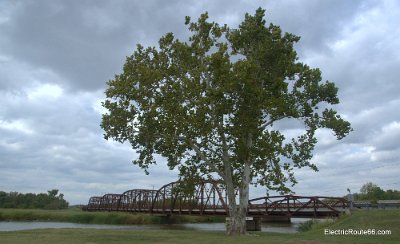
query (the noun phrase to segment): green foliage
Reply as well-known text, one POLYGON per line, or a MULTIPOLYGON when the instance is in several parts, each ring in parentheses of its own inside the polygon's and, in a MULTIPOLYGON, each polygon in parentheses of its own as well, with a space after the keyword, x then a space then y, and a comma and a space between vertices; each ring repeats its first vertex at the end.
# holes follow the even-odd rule
POLYGON ((176 39, 171 32, 160 38, 158 47, 145 47, 138 45, 136 51, 128 57, 123 68, 123 72, 107 83, 106 98, 102 105, 110 112, 103 115, 101 126, 105 132, 105 139, 113 139, 119 142, 129 142, 140 156, 132 162, 147 171, 149 166, 156 163, 153 154, 159 154, 167 158, 170 169, 178 168, 181 176, 190 179, 220 176, 226 184, 230 183, 239 188, 245 188, 251 182, 284 192, 290 191, 286 184, 295 184, 294 169, 308 166, 317 171, 317 166, 311 163, 312 153, 316 143, 315 132, 318 128, 327 128, 332 130, 340 140, 351 131, 350 123, 342 119, 331 106, 340 103, 337 94, 338 89, 331 81, 321 82, 321 71, 299 62, 293 46, 301 38, 289 33, 283 33, 280 27, 272 24, 266 25, 264 18, 265 10, 259 8, 254 15, 246 14, 244 21, 235 29, 212 22, 208 22, 208 13, 203 13, 197 21, 192 23, 188 16, 185 23, 192 34, 187 42, 176 39), (275 126, 281 121, 290 120, 300 121, 304 126, 304 133, 297 137, 291 138, 275 126))
POLYGON ((68 208, 68 202, 64 199, 64 195, 62 194, 57 195, 59 190, 54 189, 49 191, 48 190, 48 194, 43 193, 37 194, 29 193, 25 194, 16 192, 5 193, 7 192, 0 191, 0 208, 12 208, 35 209, 64 209, 68 208))
POLYGON ((70 210, 72 209, 62 210, 20 209, 0 209, 0 221, 49 221, 66 222, 88 224, 120 224, 124 225, 135 224, 142 224, 189 223, 221 222, 223 222, 226 218, 215 216, 172 216, 168 219, 164 217, 160 216, 145 214, 137 214, 118 212, 83 212, 80 210, 70 210))
POLYGON ((400 200, 400 191, 391 189, 385 191, 382 189, 377 185, 371 182, 368 182, 362 186, 360 190, 360 193, 357 193, 353 194, 354 200, 359 201, 366 200, 370 201, 375 202, 378 200, 400 200))
POLYGON ((312 226, 316 223, 318 222, 315 220, 308 220, 306 221, 302 223, 301 222, 299 226, 298 227, 298 231, 301 232, 305 232, 311 230, 312 226))

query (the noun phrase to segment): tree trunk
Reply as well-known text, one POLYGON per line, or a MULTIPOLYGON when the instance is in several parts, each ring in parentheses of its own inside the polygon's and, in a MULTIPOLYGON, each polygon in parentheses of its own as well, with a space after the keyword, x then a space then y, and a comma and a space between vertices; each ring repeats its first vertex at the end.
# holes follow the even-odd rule
POLYGON ((246 213, 243 214, 243 211, 242 211, 240 206, 236 206, 236 203, 235 205, 236 209, 232 212, 230 212, 230 218, 227 222, 226 231, 227 235, 232 235, 230 236, 239 235, 244 235, 247 233, 246 230, 246 213))
POLYGON ((229 215, 230 219, 227 222, 226 231, 227 235, 245 235, 247 232, 246 226, 246 222, 248 203, 249 198, 250 168, 250 164, 245 164, 243 175, 243 179, 241 187, 239 189, 239 205, 236 204, 236 199, 235 190, 232 184, 227 184, 227 189, 229 205, 229 215))
POLYGON ((229 207, 229 220, 227 221, 226 230, 227 235, 245 235, 246 233, 246 211, 243 211, 243 210, 242 206, 236 204, 235 194, 233 191, 233 198, 229 192, 228 191, 229 207))
MULTIPOLYGON (((239 205, 237 205, 236 200, 236 192, 235 187, 233 183, 232 170, 232 166, 230 163, 228 152, 228 148, 224 139, 223 142, 223 153, 224 175, 220 176, 224 179, 226 186, 226 191, 228 196, 229 220, 227 221, 226 230, 227 235, 243 235, 247 234, 246 223, 247 212, 249 196, 250 172, 250 158, 249 156, 244 164, 242 179, 242 182, 239 188, 239 205)), ((249 150, 252 146, 252 135, 249 133, 246 141, 246 145, 249 150)), ((224 137, 222 133, 220 137, 224 137)))

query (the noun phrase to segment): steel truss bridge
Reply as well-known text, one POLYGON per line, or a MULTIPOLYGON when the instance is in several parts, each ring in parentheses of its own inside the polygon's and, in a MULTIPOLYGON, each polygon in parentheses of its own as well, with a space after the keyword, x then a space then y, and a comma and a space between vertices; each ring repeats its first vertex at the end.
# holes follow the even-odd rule
MULTIPOLYGON (((225 216, 229 215, 228 202, 226 191, 224 185, 216 181, 202 181, 192 187, 190 192, 184 191, 185 183, 177 181, 164 185, 159 190, 139 189, 135 189, 129 190, 121 194, 106 194, 103 196, 94 196, 89 199, 88 205, 84 206, 82 210, 91 211, 115 211, 149 213, 168 215, 180 214, 191 215, 218 215, 225 216)), ((333 217, 339 215, 349 208, 349 203, 346 199, 337 197, 305 196, 284 195, 282 196, 268 196, 256 198, 249 200, 247 217, 284 217, 288 218, 293 217, 304 218, 327 217, 333 217)))

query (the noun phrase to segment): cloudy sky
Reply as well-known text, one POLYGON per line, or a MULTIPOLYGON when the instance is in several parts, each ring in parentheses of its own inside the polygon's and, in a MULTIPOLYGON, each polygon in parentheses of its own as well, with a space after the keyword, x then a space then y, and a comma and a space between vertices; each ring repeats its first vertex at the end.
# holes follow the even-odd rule
MULTIPOLYGON (((158 165, 150 168, 150 175, 146 176, 139 168, 130 163, 137 156, 128 146, 103 139, 103 133, 99 125, 103 111, 100 103, 105 97, 106 81, 120 73, 126 57, 131 54, 138 42, 145 46, 156 45, 160 36, 171 31, 182 38, 189 36, 183 21, 186 15, 196 18, 207 10, 211 20, 234 27, 238 25, 246 12, 253 14, 260 5, 267 10, 267 21, 281 26, 284 31, 293 33, 302 37, 296 48, 302 62, 321 69, 324 79, 333 81, 338 85, 341 104, 335 108, 352 124, 354 131, 345 139, 338 142, 330 131, 318 132, 319 143, 316 149, 313 160, 320 168, 318 174, 305 169, 297 172, 299 183, 294 189, 297 194, 343 196, 348 188, 357 193, 365 182, 374 182, 384 189, 400 189, 400 81, 400 1, 297 0, 241 1, 190 0, 152 1, 114 1, 0 0, 0 191, 45 192, 50 189, 59 189, 71 204, 86 203, 90 196, 108 193, 120 193, 133 188, 157 188, 176 179, 176 173, 167 169, 164 158, 158 158, 158 165)), ((266 189, 252 189, 251 197, 261 196, 266 189)))

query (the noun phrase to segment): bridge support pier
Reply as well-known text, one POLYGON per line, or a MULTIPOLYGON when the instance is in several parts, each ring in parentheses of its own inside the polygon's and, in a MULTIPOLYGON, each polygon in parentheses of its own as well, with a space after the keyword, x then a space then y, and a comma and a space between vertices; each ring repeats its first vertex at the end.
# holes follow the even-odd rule
POLYGON ((261 218, 259 217, 246 217, 246 230, 249 231, 261 231, 261 218))
MULTIPOLYGON (((246 217, 246 230, 249 231, 261 231, 261 218, 259 217, 246 217)), ((229 224, 230 219, 228 216, 226 219, 226 224, 229 224)))

